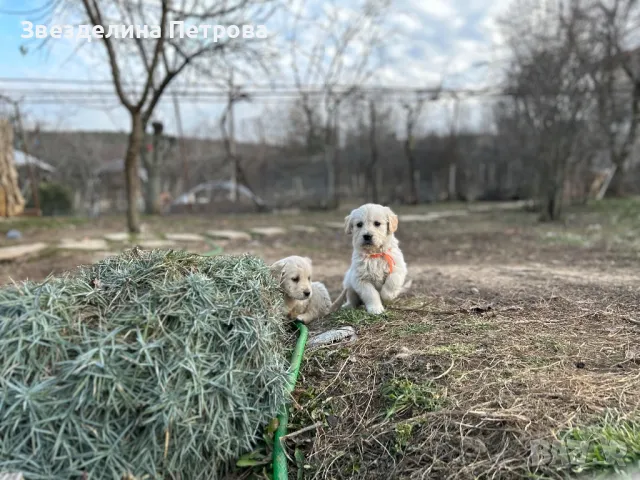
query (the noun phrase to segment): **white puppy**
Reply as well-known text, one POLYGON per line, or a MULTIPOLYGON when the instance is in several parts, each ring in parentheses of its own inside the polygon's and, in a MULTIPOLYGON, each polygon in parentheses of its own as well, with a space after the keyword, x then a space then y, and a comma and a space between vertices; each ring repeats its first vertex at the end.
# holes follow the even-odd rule
POLYGON ((288 317, 307 324, 316 319, 323 317, 330 312, 331 304, 330 296, 324 284, 317 282, 312 282, 312 262, 309 257, 290 256, 277 261, 269 267, 278 280, 285 296, 285 303, 288 317))
POLYGON ((345 276, 343 284, 344 291, 332 306, 331 311, 336 310, 340 303, 346 298, 343 308, 355 308, 364 303, 367 313, 378 314, 384 312, 383 302, 391 301, 410 286, 410 282, 405 285, 407 269, 398 241, 394 235, 398 225, 398 218, 390 208, 376 204, 365 204, 351 212, 345 219, 345 233, 352 235, 353 252, 351 265, 345 276))

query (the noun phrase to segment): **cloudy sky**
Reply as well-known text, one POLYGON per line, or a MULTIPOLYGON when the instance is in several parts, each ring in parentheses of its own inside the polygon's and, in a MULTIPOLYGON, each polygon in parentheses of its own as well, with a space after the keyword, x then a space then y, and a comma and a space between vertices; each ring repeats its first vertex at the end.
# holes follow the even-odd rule
MULTIPOLYGON (((501 43, 495 19, 506 9, 509 0, 395 0, 375 25, 386 33, 376 75, 368 75, 366 81, 370 86, 409 87, 435 87, 444 79, 444 87, 480 89, 497 84, 500 79, 500 69, 508 53, 501 43)), ((24 107, 29 120, 42 122, 50 128, 97 130, 125 130, 128 126, 127 115, 117 104, 116 98, 101 97, 109 108, 98 108, 95 102, 64 101, 61 95, 59 102, 46 105, 30 102, 35 90, 51 89, 111 90, 110 84, 97 82, 110 80, 104 60, 104 48, 96 40, 90 45, 77 40, 52 39, 47 51, 35 51, 36 43, 26 43, 30 53, 24 55, 19 51, 25 40, 21 38, 23 20, 42 22, 29 11, 39 9, 48 0, 0 0, 0 64, 1 68, 0 92, 15 98, 27 99, 24 107), (26 83, 15 79, 88 79, 97 83, 83 85, 26 83)), ((356 0, 347 0, 338 7, 333 3, 311 0, 296 4, 294 0, 287 3, 290 9, 301 12, 302 19, 298 25, 298 36, 301 49, 309 51, 324 34, 322 28, 339 30, 351 22, 360 11, 356 0)), ((292 85, 291 53, 287 43, 292 31, 292 14, 282 12, 267 21, 268 32, 275 39, 270 48, 276 50, 277 58, 271 59, 271 80, 279 84, 292 85)), ((216 129, 223 102, 210 98, 206 101, 179 101, 185 133, 199 134, 216 129)), ((251 118, 285 116, 287 100, 277 96, 257 99, 238 108, 238 129, 241 135, 250 137, 252 128, 251 118)), ((430 108, 425 121, 431 125, 442 123, 450 101, 430 108)), ((478 126, 482 109, 476 102, 466 101, 465 120, 471 126, 478 126)), ((157 115, 170 119, 166 121, 168 130, 175 132, 173 103, 167 100, 160 105, 157 115)), ((348 50, 346 65, 355 66, 362 54, 362 46, 356 39, 348 50)), ((267 84, 267 78, 263 72, 252 76, 253 84, 267 84)), ((327 42, 326 59, 330 61, 333 44, 327 42)), ((349 68, 345 68, 344 81, 349 82, 349 68)), ((211 83, 205 78, 194 76, 200 82, 211 83)), ((317 78, 307 77, 310 82, 317 83, 317 78)), ((301 53, 298 62, 305 62, 301 53)), ((149 5, 155 0, 144 0, 149 5)))

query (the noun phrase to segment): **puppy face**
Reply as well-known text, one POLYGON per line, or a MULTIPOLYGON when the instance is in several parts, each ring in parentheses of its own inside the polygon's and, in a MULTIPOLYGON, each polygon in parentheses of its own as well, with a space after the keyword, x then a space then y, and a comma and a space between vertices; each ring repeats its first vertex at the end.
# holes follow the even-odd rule
POLYGON ((389 240, 397 229, 398 223, 398 217, 394 214, 390 208, 376 204, 366 204, 354 210, 345 219, 345 232, 352 236, 352 242, 355 249, 374 252, 385 250, 389 240))
POLYGON ((291 298, 297 300, 306 300, 310 298, 312 291, 311 287, 312 265, 311 259, 307 257, 294 256, 290 256, 276 262, 269 268, 279 281, 281 287, 286 295, 291 298))

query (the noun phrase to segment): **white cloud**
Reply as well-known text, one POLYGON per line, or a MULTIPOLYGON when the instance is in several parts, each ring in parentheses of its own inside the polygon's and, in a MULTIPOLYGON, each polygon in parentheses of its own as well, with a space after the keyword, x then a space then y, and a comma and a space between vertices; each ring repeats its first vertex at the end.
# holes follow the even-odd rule
POLYGON ((449 2, 443 1, 428 1, 415 0, 411 4, 415 9, 417 13, 421 13, 433 18, 440 20, 452 21, 456 19, 459 13, 449 2))

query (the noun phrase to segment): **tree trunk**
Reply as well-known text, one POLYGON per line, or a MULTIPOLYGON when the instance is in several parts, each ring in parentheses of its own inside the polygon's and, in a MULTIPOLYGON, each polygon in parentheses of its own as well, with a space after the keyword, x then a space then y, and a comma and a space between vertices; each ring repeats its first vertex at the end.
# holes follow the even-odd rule
POLYGON ((407 139, 405 142, 405 151, 408 163, 409 194, 409 198, 407 199, 407 203, 413 205, 418 204, 419 198, 416 177, 418 172, 415 167, 415 157, 411 143, 412 139, 407 139))
POLYGON ((332 116, 333 116, 331 132, 331 160, 332 164, 331 173, 331 179, 332 187, 331 185, 332 196, 330 196, 330 207, 334 209, 339 207, 340 199, 340 195, 339 188, 340 184, 339 179, 339 157, 340 153, 339 122, 339 103, 335 108, 332 116))
POLYGON ((161 169, 164 164, 163 158, 164 152, 162 138, 162 134, 154 133, 152 147, 152 152, 150 153, 144 149, 141 150, 141 156, 147 172, 147 183, 145 187, 145 213, 151 215, 158 215, 162 213, 162 207, 160 198, 161 188, 161 169))
POLYGON ((369 130, 370 153, 369 176, 371 184, 372 203, 379 203, 378 174, 378 157, 377 134, 377 114, 373 100, 369 103, 370 111, 370 132, 369 130))
MULTIPOLYGON (((333 195, 331 199, 330 204, 331 208, 334 209, 338 208, 340 201, 340 194, 339 189, 340 185, 339 178, 339 157, 340 153, 338 145, 334 145, 332 149, 332 189, 333 195)), ((337 137, 337 130, 336 135, 337 137)))
POLYGON ((128 229, 130 233, 140 233, 140 217, 138 207, 138 203, 140 188, 139 180, 138 159, 143 137, 143 124, 140 112, 133 112, 131 115, 131 131, 129 135, 127 149, 125 159, 125 175, 127 206, 127 217, 128 229))
POLYGON ((625 179, 625 174, 624 169, 622 165, 616 164, 616 170, 611 180, 607 189, 606 195, 608 196, 621 197, 625 196, 625 187, 624 183, 625 179))
POLYGON ((551 163, 547 166, 547 171, 550 175, 543 175, 541 179, 543 182, 541 191, 545 193, 542 202, 541 221, 556 221, 560 219, 563 213, 564 193, 566 174, 566 164, 561 164, 561 161, 556 156, 551 163))
POLYGON ((323 157, 326 169, 327 176, 326 179, 326 204, 328 208, 332 207, 335 200, 335 188, 336 176, 334 166, 334 160, 333 147, 325 141, 324 153, 323 157))
POLYGON ((448 176, 448 200, 453 201, 457 199, 457 166, 455 162, 454 162, 449 165, 448 176))
POLYGON ((554 185, 554 187, 547 190, 547 194, 544 200, 543 208, 541 216, 541 221, 556 221, 560 219, 562 215, 563 206, 564 186, 554 185))

